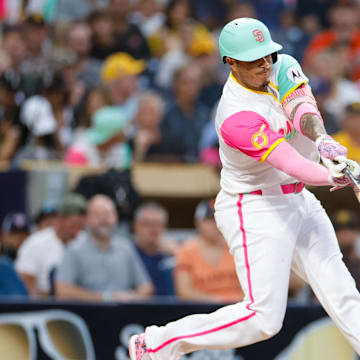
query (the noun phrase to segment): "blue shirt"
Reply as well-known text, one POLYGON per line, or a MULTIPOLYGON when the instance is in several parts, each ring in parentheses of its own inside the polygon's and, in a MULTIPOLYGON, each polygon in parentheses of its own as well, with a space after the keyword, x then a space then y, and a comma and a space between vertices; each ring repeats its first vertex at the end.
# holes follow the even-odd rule
POLYGON ((20 295, 27 296, 28 294, 26 287, 17 273, 14 268, 11 260, 5 256, 0 256, 0 296, 5 295, 20 295))
POLYGON ((149 255, 136 246, 135 246, 137 251, 145 266, 152 281, 155 288, 154 296, 170 296, 175 295, 173 280, 173 276, 174 260, 172 256, 168 254, 164 253, 158 253, 154 255, 149 255))

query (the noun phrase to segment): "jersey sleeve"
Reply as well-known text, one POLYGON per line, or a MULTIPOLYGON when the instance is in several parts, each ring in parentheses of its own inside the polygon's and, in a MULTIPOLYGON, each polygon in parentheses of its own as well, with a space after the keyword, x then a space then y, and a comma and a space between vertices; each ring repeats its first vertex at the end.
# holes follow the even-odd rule
POLYGON ((281 60, 280 67, 278 72, 278 76, 277 80, 279 89, 280 99, 281 103, 283 103, 283 100, 293 91, 301 85, 308 83, 308 78, 304 74, 302 70, 300 65, 296 59, 291 56, 283 54, 281 60))
POLYGON ((255 159, 260 162, 264 162, 273 149, 285 139, 283 135, 272 130, 265 118, 256 112, 248 111, 243 111, 234 114, 227 118, 223 123, 220 130, 223 139, 226 144, 234 149, 238 150, 255 159))

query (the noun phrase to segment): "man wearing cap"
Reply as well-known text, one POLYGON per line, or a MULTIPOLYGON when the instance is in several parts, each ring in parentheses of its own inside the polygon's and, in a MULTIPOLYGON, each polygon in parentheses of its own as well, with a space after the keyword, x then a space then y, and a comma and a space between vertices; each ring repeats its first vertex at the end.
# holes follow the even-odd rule
POLYGON ((153 292, 153 286, 144 266, 132 245, 125 239, 120 238, 115 231, 118 220, 116 209, 113 200, 103 194, 98 194, 90 198, 86 218, 86 230, 66 248, 63 259, 56 275, 56 296, 65 299, 74 299, 92 301, 122 301, 127 302, 149 298, 153 292))
POLYGON ((2 226, 1 242, 2 252, 6 255, 12 260, 15 260, 18 250, 25 239, 29 236, 31 231, 30 222, 28 218, 24 213, 20 212, 13 213, 6 215, 3 221, 2 226))
POLYGON ((65 197, 64 201, 59 210, 59 217, 54 227, 49 227, 34 233, 26 239, 19 249, 17 258, 15 264, 15 269, 19 272, 25 283, 28 290, 31 295, 48 295, 51 290, 51 273, 61 262, 66 245, 83 229, 87 204, 85 198, 78 194, 73 193, 65 197))
POLYGON ((346 166, 356 177, 359 173, 359 167, 355 162, 346 158, 346 149, 325 133, 323 123, 305 76, 296 60, 290 56, 277 54, 282 46, 272 41, 268 28, 260 21, 248 17, 230 21, 222 30, 219 39, 219 48, 223 61, 230 66, 231 73, 225 85, 219 104, 215 122, 219 140, 220 156, 222 164, 221 189, 215 204, 215 216, 218 228, 222 232, 234 258, 238 277, 245 294, 243 301, 233 305, 226 306, 210 314, 192 315, 161 327, 155 326, 147 327, 144 334, 134 335, 129 342, 130 360, 177 360, 184 354, 201 349, 228 349, 245 346, 270 338, 280 331, 286 310, 290 272, 291 268, 311 286, 318 299, 357 353, 360 354, 360 295, 356 289, 353 279, 344 265, 333 227, 326 213, 313 194, 304 188, 304 184, 319 185, 332 185, 335 189, 349 185, 349 180, 341 173, 346 166), (320 155, 328 168, 318 164, 320 155))
POLYGON ((101 69, 101 79, 107 90, 110 100, 113 105, 121 108, 125 113, 128 120, 130 120, 135 116, 138 104, 137 93, 138 89, 137 88, 138 76, 146 69, 145 62, 141 60, 137 60, 127 53, 122 52, 118 52, 107 57, 101 69))

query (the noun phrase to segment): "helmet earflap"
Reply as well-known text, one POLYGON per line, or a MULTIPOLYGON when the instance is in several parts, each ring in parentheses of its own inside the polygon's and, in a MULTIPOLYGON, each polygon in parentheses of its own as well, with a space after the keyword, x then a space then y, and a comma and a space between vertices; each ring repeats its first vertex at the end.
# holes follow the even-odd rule
POLYGON ((271 54, 273 63, 274 64, 277 62, 278 58, 278 52, 275 52, 271 54))

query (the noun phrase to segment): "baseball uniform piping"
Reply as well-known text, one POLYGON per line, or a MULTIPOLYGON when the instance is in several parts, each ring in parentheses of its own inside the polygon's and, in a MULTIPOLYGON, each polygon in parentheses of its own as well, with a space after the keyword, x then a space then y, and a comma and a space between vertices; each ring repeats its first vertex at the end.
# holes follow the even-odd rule
POLYGON ((232 79, 234 81, 242 87, 249 91, 260 94, 268 95, 272 97, 276 102, 280 102, 279 101, 275 95, 271 93, 262 91, 254 90, 246 87, 239 82, 235 77, 231 71, 230 76, 232 79))
POLYGON ((205 335, 213 333, 227 328, 236 325, 253 317, 256 313, 249 308, 254 302, 252 290, 250 271, 250 267, 248 259, 246 239, 246 235, 244 227, 242 211, 242 204, 243 194, 240 194, 237 204, 240 223, 240 228, 242 233, 245 262, 247 274, 248 284, 249 289, 250 303, 245 307, 252 312, 248 315, 243 317, 235 320, 229 323, 219 326, 215 328, 192 334, 175 337, 168 340, 159 346, 153 349, 148 348, 147 352, 151 353, 155 353, 157 352, 166 346, 176 341, 205 335))

